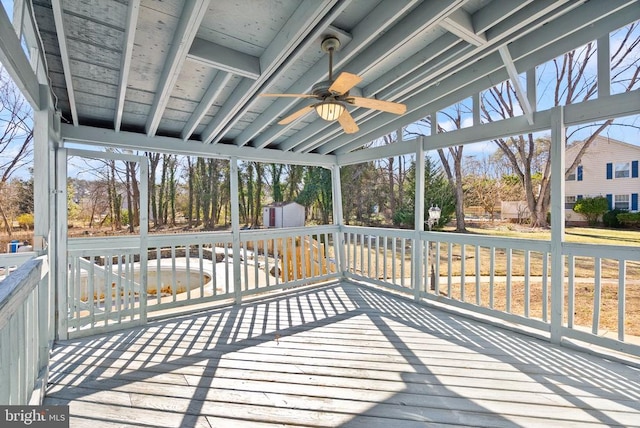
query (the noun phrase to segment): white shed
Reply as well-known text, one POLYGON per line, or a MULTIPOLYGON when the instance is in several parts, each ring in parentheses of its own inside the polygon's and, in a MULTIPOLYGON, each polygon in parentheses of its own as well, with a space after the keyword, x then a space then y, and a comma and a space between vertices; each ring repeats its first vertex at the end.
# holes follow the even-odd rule
POLYGON ((295 202, 283 202, 268 205, 263 208, 263 223, 264 227, 269 228, 298 227, 304 226, 305 222, 305 207, 295 202))

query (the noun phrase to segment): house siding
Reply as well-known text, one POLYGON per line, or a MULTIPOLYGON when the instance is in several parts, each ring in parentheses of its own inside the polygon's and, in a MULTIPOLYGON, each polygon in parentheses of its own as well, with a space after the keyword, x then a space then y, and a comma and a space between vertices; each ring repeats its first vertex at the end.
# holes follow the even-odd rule
MULTIPOLYGON (((630 208, 633 212, 638 210, 637 196, 640 191, 640 179, 638 175, 638 164, 640 160, 640 146, 625 143, 603 137, 597 137, 582 157, 580 165, 576 170, 576 180, 565 182, 565 195, 570 196, 590 197, 601 196, 607 197, 610 209, 613 207, 616 195, 629 195, 630 208), (615 178, 615 164, 627 161, 630 165, 629 177, 621 178, 615 178)), ((581 147, 581 143, 576 143, 568 148, 566 152, 566 166, 571 165, 581 147)), ((585 220, 582 216, 569 209, 565 213, 568 221, 572 222, 585 220)))

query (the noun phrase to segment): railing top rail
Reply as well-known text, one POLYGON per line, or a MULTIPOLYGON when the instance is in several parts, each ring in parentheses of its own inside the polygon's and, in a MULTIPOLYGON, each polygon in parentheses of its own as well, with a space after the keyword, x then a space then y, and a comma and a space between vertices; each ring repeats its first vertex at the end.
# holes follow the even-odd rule
POLYGON ((339 230, 339 226, 331 225, 323 225, 319 226, 310 226, 290 228, 251 229, 243 230, 239 231, 243 239, 257 239, 266 237, 271 238, 286 237, 315 234, 336 232, 339 230))
POLYGON ((29 260, 37 257, 38 253, 33 251, 28 252, 6 253, 0 254, 0 267, 3 267, 7 265, 20 265, 29 260))
POLYGON ((637 247, 600 244, 576 243, 563 243, 562 248, 564 255, 591 257, 599 257, 605 259, 622 259, 627 260, 640 261, 640 249, 637 247))
POLYGON ((343 226, 342 230, 345 232, 357 233, 370 235, 377 236, 394 236, 400 238, 411 238, 415 236, 415 230, 392 228, 367 227, 359 226, 354 226, 350 225, 348 226, 343 226))
POLYGON ((13 273, 0 282, 0 329, 2 329, 21 305, 31 292, 39 283, 42 277, 46 272, 46 265, 45 260, 42 256, 41 258, 34 258, 25 262, 13 273))
POLYGON ((470 234, 461 234, 442 232, 432 232, 426 231, 421 234, 421 239, 443 242, 449 242, 457 244, 465 244, 486 247, 490 247, 516 249, 525 249, 548 253, 551 249, 551 241, 542 240, 505 237, 476 235, 470 234))

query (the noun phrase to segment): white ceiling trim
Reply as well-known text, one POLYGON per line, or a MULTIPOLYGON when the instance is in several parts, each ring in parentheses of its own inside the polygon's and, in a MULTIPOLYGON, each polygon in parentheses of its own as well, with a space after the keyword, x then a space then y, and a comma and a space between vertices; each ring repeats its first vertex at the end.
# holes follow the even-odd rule
POLYGON ((118 92, 116 100, 115 113, 115 123, 114 127, 116 131, 120 130, 121 126, 128 80, 131 62, 137 23, 140 5, 140 0, 131 0, 127 10, 127 19, 125 29, 123 49, 118 88, 118 92))
POLYGON ((261 73, 260 68, 260 59, 258 58, 217 44, 200 38, 195 39, 189 50, 187 58, 192 61, 220 70, 240 76, 255 80, 258 79, 261 73))
POLYGON ((281 72, 286 68, 286 64, 290 64, 303 54, 303 49, 299 49, 300 45, 310 42, 304 40, 311 34, 323 31, 333 21, 333 17, 347 6, 350 0, 341 4, 336 10, 331 10, 338 0, 322 0, 324 1, 303 2, 296 10, 268 47, 260 59, 261 76, 255 81, 244 79, 239 85, 225 104, 203 131, 202 140, 206 143, 218 143, 228 129, 234 126, 248 108, 249 103, 256 95, 260 88, 272 78, 274 74, 281 72), (317 29, 320 23, 322 28, 317 29))
POLYGON ((67 124, 61 124, 61 139, 65 142, 75 142, 95 146, 174 154, 188 156, 197 156, 228 159, 234 157, 244 160, 269 163, 283 163, 314 166, 333 166, 336 162, 336 156, 328 155, 285 153, 279 150, 265 149, 257 149, 249 147, 240 147, 230 144, 205 144, 191 140, 186 141, 176 138, 156 135, 152 136, 139 133, 124 131, 116 132, 112 130, 87 126, 74 126, 67 124))
POLYGON ((146 129, 147 135, 154 135, 156 132, 170 98, 173 89, 179 76, 191 45, 197 33, 197 31, 207 11, 210 0, 189 0, 185 2, 181 17, 176 29, 174 36, 160 80, 160 84, 157 89, 155 98, 152 105, 146 125, 146 129))
POLYGON ((71 121, 74 125, 78 126, 78 118, 73 81, 67 45, 62 12, 61 0, 52 0, 52 8, 56 30, 56 34, 59 46, 64 73, 65 82, 70 106, 71 116, 71 121))
MULTIPOLYGON (((461 65, 467 65, 475 62, 495 51, 501 42, 511 35, 521 31, 534 23, 541 26, 537 21, 540 17, 548 15, 552 11, 556 14, 565 13, 567 8, 562 5, 568 1, 563 2, 547 0, 532 3, 529 7, 511 15, 510 19, 500 22, 504 33, 494 33, 494 37, 488 37, 488 41, 485 45, 468 50, 466 54, 461 54, 446 61, 439 61, 439 66, 435 67, 429 63, 424 64, 417 70, 407 70, 407 74, 399 77, 407 79, 399 86, 389 86, 378 93, 377 88, 379 80, 388 86, 388 77, 384 76, 369 85, 364 94, 375 92, 380 99, 399 102, 406 102, 409 97, 414 97, 417 91, 425 91, 424 85, 431 81, 437 83, 457 74, 461 65)), ((339 127, 315 121, 286 142, 288 147, 295 147, 303 143, 306 152, 318 149, 320 153, 328 153, 354 140, 354 136, 342 134, 339 127)), ((375 117, 379 117, 382 113, 360 109, 355 112, 354 119, 360 124, 375 117)), ((355 138, 361 140, 360 136, 367 127, 360 126, 360 131, 355 138)), ((408 113, 413 110, 408 107, 408 113)), ((403 120, 399 118, 394 123, 403 120)), ((374 140, 377 136, 369 139, 374 140)))
POLYGON ((454 34, 466 42, 477 46, 481 46, 487 42, 486 36, 482 33, 477 33, 474 31, 472 19, 471 15, 462 9, 457 9, 443 20, 440 25, 441 27, 454 34))
POLYGON ((533 125, 533 111, 526 93, 522 87, 519 77, 507 46, 501 46, 499 49, 499 53, 505 66, 508 75, 516 93, 517 99, 525 117, 530 124, 533 125))

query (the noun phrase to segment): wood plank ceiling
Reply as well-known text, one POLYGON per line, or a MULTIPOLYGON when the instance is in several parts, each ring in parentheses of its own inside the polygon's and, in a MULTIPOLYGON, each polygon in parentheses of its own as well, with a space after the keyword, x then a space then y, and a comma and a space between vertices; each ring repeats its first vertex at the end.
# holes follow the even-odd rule
MULTIPOLYGON (((137 133, 148 137, 163 136, 188 144, 220 145, 301 153, 340 154, 355 150, 366 143, 491 86, 640 18, 640 4, 635 0, 452 0, 287 0, 269 1, 247 0, 34 0, 33 5, 47 60, 49 80, 64 121, 76 126, 137 133), (329 35, 339 38, 341 46, 334 56, 334 75, 346 70, 363 78, 350 94, 407 104, 407 112, 402 116, 362 108, 348 107, 360 129, 356 134, 345 134, 338 123, 321 120, 314 111, 285 126, 276 122, 314 101, 309 99, 259 97, 260 93, 309 93, 316 82, 328 80, 329 60, 319 45, 329 35)), ((524 113, 530 117, 532 111, 524 105, 524 113)))

